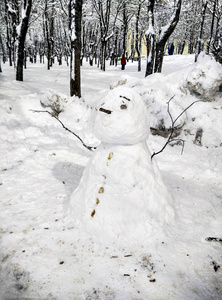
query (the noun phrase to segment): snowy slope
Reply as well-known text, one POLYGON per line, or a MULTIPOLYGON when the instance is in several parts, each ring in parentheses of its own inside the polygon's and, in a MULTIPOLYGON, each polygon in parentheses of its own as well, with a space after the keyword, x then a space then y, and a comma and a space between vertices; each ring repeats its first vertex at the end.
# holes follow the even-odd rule
MULTIPOLYGON (((61 125, 47 113, 34 113, 30 110, 50 110, 50 107, 43 108, 40 102, 47 104, 52 91, 67 100, 60 100, 63 111, 59 115, 65 125, 79 135, 89 146, 99 146, 99 141, 94 134, 94 120, 104 95, 120 81, 140 94, 149 109, 151 126, 155 126, 161 119, 168 128, 171 124, 165 103, 174 96, 170 104, 171 113, 175 119, 193 101, 202 100, 200 94, 192 93, 186 79, 191 77, 194 84, 198 74, 198 69, 205 70, 204 85, 209 91, 213 75, 220 79, 221 69, 206 58, 201 59, 198 66, 193 64, 194 56, 164 56, 163 74, 155 74, 144 80, 144 60, 142 73, 136 72, 137 67, 136 63, 128 63, 125 72, 109 65, 105 74, 94 67, 90 67, 85 63, 82 70, 83 99, 69 98, 69 67, 56 65, 48 72, 45 65, 29 64, 22 83, 16 82, 13 69, 3 64, 3 71, 0 75, 0 171, 0 235, 0 299, 116 299, 120 300, 131 299, 190 299, 205 300, 222 298, 222 244, 220 240, 206 241, 207 237, 222 238, 222 124, 222 100, 219 92, 214 94, 215 102, 196 102, 178 121, 184 126, 179 137, 185 139, 185 148, 181 156, 181 145, 169 146, 160 154, 155 156, 165 185, 172 197, 175 216, 167 230, 155 227, 156 232, 140 240, 134 237, 122 239, 98 237, 76 227, 68 214, 71 198, 81 179, 83 172, 93 153, 82 146, 81 142, 71 134, 63 129, 61 125), (203 128, 202 147, 193 143, 197 129, 203 128)), ((148 146, 152 153, 161 149, 167 139, 162 137, 149 135, 148 146)))

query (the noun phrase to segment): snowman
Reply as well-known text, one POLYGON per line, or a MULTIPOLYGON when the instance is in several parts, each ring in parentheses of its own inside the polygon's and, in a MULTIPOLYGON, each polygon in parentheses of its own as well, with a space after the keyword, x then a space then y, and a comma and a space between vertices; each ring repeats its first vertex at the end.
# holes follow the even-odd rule
POLYGON ((159 232, 173 219, 174 215, 170 197, 167 190, 162 181, 157 167, 150 157, 151 157, 147 144, 147 140, 149 136, 149 116, 145 105, 142 99, 133 89, 120 86, 108 92, 102 101, 96 113, 94 128, 96 136, 101 142, 89 161, 85 169, 79 185, 71 197, 70 203, 71 211, 71 216, 76 226, 80 229, 96 236, 105 236, 127 237, 135 239, 150 235, 159 232))

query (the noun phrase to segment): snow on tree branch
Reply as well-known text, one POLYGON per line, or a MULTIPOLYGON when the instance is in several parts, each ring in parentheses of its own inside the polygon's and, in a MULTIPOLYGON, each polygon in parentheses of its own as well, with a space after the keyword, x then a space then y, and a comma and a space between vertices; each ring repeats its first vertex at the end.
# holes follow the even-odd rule
POLYGON ((182 0, 180 0, 177 2, 176 9, 170 19, 170 20, 166 26, 161 27, 160 35, 159 36, 159 40, 163 40, 168 39, 169 35, 171 35, 171 34, 176 26, 178 22, 181 8, 182 2, 182 0))

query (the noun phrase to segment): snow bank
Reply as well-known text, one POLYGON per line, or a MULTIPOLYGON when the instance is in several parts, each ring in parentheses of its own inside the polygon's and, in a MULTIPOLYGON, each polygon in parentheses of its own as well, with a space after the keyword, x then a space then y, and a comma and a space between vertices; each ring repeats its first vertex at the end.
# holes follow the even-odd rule
MULTIPOLYGON (((216 147, 220 146, 221 142, 220 136, 222 131, 222 124, 218 121, 220 118, 221 93, 219 90, 222 78, 222 67, 211 56, 207 55, 201 54, 197 62, 183 68, 183 72, 179 70, 166 75, 161 73, 153 74, 143 79, 140 79, 126 76, 122 76, 119 80, 121 86, 125 81, 125 86, 129 87, 138 92, 146 104, 148 108, 150 116, 150 126, 154 135, 156 132, 165 137, 169 135, 172 124, 172 120, 174 120, 189 106, 194 102, 198 100, 203 102, 196 103, 180 116, 180 117, 174 125, 177 127, 176 135, 180 134, 180 137, 186 140, 189 135, 194 142, 196 133, 200 128, 203 130, 202 145, 208 147, 216 147), (208 104, 205 100, 216 101, 213 106, 208 104), (168 103, 170 99, 169 109, 168 113, 168 103), (213 120, 210 116, 214 116, 213 120)), ((118 86, 118 79, 115 79, 114 86, 118 86)), ((110 86, 113 87, 113 82, 110 86)))
POLYGON ((221 85, 222 79, 222 68, 221 64, 217 63, 214 58, 209 55, 204 54, 206 53, 201 53, 198 57, 197 63, 192 65, 189 69, 188 73, 184 75, 183 87, 191 92, 196 94, 201 97, 205 101, 214 101, 216 93, 218 92, 221 85))

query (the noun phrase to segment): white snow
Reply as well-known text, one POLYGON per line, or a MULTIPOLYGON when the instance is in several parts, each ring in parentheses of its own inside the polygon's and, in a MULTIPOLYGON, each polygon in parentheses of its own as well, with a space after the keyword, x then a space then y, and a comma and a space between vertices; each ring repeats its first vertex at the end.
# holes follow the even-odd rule
POLYGON ((124 86, 120 86, 107 93, 101 98, 101 102, 98 108, 99 112, 96 117, 94 130, 95 132, 95 136, 101 141, 112 144, 135 144, 141 141, 147 140, 149 135, 149 118, 147 110, 142 98, 133 90, 129 88, 125 88, 124 86))
POLYGON ((80 184, 72 196, 70 202, 72 207, 70 216, 81 230, 89 232, 91 236, 96 236, 96 239, 104 241, 104 236, 112 235, 112 239, 118 238, 129 244, 131 241, 134 243, 151 235, 162 232, 164 226, 170 223, 174 216, 171 199, 162 181, 157 168, 150 158, 150 152, 147 146, 146 141, 149 135, 149 119, 147 110, 142 98, 136 92, 131 89, 120 86, 110 91, 106 96, 102 97, 102 103, 96 115, 94 129, 96 137, 101 141, 101 143, 90 160, 85 170, 82 178, 80 184))
POLYGON ((82 99, 69 97, 69 67, 54 65, 50 71, 46 70, 46 65, 28 63, 28 67, 24 74, 24 82, 15 82, 15 69, 4 65, 0 78, 0 158, 0 188, 1 192, 0 211, 0 299, 167 299, 196 299, 222 299, 222 243, 218 241, 205 241, 207 237, 222 238, 222 105, 221 92, 214 90, 214 102, 196 102, 177 122, 184 126, 179 137, 185 139, 185 148, 181 156, 181 145, 169 146, 151 162, 150 153, 159 151, 167 140, 162 137, 150 135, 144 130, 149 121, 152 128, 162 120, 167 128, 171 126, 166 103, 171 97, 170 110, 174 119, 193 101, 202 100, 201 94, 192 93, 187 79, 194 83, 195 70, 203 70, 205 88, 220 78, 221 67, 204 56, 194 65, 194 56, 164 56, 163 73, 152 75, 144 79, 145 59, 142 64, 142 72, 137 72, 137 64, 129 62, 123 72, 120 67, 108 66, 105 73, 84 63, 82 70, 82 99), (62 128, 61 124, 46 113, 34 113, 30 110, 52 110, 51 100, 57 94, 61 96, 57 100, 62 112, 58 115, 66 126, 81 137, 87 145, 98 147, 94 152, 86 150, 78 139, 62 128), (198 127, 203 129, 202 147, 193 143, 198 127), (124 109, 117 112, 119 105, 126 104, 132 123, 122 117, 124 109), (121 137, 122 120, 128 122, 126 141, 121 137), (79 213, 74 213, 75 218, 70 219, 70 207, 78 209, 79 213), (116 113, 107 114, 99 111, 101 107, 116 113), (121 93, 132 101, 117 97, 121 93), (88 226, 88 221, 94 221, 93 226, 88 226), (150 114, 148 121, 146 113, 147 108, 150 114), (88 204, 86 216, 83 211, 88 204), (149 219, 144 227, 146 215, 149 219), (95 208, 94 218, 90 215, 95 208), (105 117, 112 117, 108 123, 105 117), (99 193, 99 203, 95 202, 97 197, 99 193), (100 179, 102 183, 95 189, 100 179), (85 219, 78 219, 82 214, 85 219), (138 132, 143 134, 137 138, 138 132))

